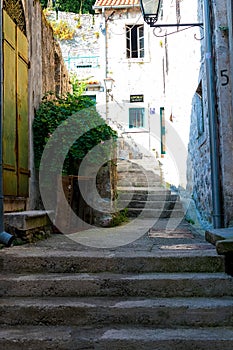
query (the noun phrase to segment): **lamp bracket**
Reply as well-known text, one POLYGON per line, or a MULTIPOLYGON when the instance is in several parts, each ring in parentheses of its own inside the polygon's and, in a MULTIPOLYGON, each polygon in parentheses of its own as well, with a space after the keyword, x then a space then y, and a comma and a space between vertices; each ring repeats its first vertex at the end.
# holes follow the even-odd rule
MULTIPOLYGON (((181 23, 183 24, 178 23, 176 24, 155 24, 150 26, 154 28, 153 30, 153 34, 157 37, 163 37, 177 33, 178 33, 185 30, 195 27, 200 26, 198 27, 203 27, 203 23, 181 23), (178 30, 169 33, 163 34, 159 34, 160 33, 162 32, 162 28, 167 28, 170 27, 176 27, 177 29, 178 30), (155 31, 159 28, 160 29, 158 34, 155 31), (179 29, 179 27, 184 27, 181 29, 179 29)), ((195 35, 194 36, 195 38, 195 35)))
POLYGON ((150 26, 157 27, 161 27, 159 28, 166 27, 181 27, 179 26, 186 27, 191 27, 198 26, 203 27, 203 23, 202 22, 200 23, 183 23, 167 24, 155 24, 150 26))

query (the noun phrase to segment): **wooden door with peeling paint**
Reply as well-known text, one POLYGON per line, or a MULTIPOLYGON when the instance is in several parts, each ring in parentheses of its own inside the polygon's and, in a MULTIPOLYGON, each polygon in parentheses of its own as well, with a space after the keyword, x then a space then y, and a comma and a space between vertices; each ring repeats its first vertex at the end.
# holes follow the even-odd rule
POLYGON ((28 42, 26 36, 8 14, 3 10, 3 184, 4 196, 21 197, 26 199, 28 195, 29 169, 28 171, 29 153, 28 147, 29 143, 28 98, 28 42))

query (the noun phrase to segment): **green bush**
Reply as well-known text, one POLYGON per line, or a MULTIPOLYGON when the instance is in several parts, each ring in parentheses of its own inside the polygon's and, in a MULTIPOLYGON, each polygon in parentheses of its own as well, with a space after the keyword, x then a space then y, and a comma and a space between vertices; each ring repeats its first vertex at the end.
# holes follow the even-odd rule
MULTIPOLYGON (((66 156, 63 168, 63 174, 70 175, 77 175, 78 171, 78 165, 85 156, 93 147, 110 139, 117 140, 117 133, 106 124, 97 111, 93 101, 89 98, 78 93, 72 94, 69 93, 62 97, 58 97, 51 93, 47 93, 44 97, 36 113, 33 124, 34 142, 34 149, 35 165, 37 169, 39 168, 42 155, 45 147, 50 138, 52 138, 54 132, 60 124, 66 125, 65 121, 71 116, 75 116, 75 118, 72 117, 72 127, 67 132, 61 131, 59 138, 59 147, 57 147, 54 157, 48 162, 52 172, 56 172, 56 163, 57 165, 56 154, 64 153, 65 146, 72 135, 76 135, 76 130, 86 130, 79 139, 74 142, 66 156)), ((105 151, 110 152, 109 145, 105 151)))

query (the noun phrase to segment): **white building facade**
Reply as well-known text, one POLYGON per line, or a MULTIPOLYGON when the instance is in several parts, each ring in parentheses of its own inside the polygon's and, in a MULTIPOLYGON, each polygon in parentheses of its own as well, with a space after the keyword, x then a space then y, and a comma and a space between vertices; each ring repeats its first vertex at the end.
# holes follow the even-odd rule
MULTIPOLYGON (((96 99, 97 106, 104 119, 121 127, 120 132, 131 136, 137 144, 142 146, 161 162, 165 181, 179 188, 186 198, 193 201, 198 213, 194 220, 200 219, 204 225, 214 225, 213 217, 220 215, 223 226, 231 226, 233 221, 233 190, 232 163, 233 159, 232 102, 233 81, 232 74, 232 31, 232 0, 217 1, 197 0, 173 0, 163 1, 157 24, 175 24, 175 26, 161 29, 149 27, 144 21, 138 0, 97 0, 94 6, 95 16, 83 15, 75 38, 78 60, 73 66, 81 80, 88 81, 86 94, 96 99), (217 145, 216 158, 219 172, 217 182, 213 185, 213 170, 211 158, 211 138, 209 124, 209 116, 214 102, 216 106, 217 145), (208 95, 209 85, 206 62, 212 58, 214 77, 213 88, 216 101, 210 102, 208 95), (210 9, 210 34, 206 33, 206 23, 186 29, 179 24, 186 23, 201 23, 206 21, 202 8, 210 9), (220 211, 215 214, 215 191, 218 186, 220 211), (212 52, 207 52, 206 38, 211 37, 212 52), (110 89, 105 87, 105 79, 113 81, 110 89)), ((67 55, 67 59, 71 57, 70 44, 66 48, 66 43, 61 43, 62 49, 67 55)), ((130 154, 123 155, 130 158, 130 154)))
MULTIPOLYGON (((138 0, 131 1, 97 0, 94 7, 97 16, 103 29, 101 40, 102 48, 100 52, 105 53, 102 61, 105 68, 105 78, 113 78, 113 84, 112 90, 106 97, 106 104, 105 117, 116 121, 124 127, 124 131, 132 137, 136 142, 144 147, 157 157, 163 165, 164 181, 182 188, 186 188, 186 175, 190 120, 192 105, 192 98, 198 84, 201 53, 199 39, 201 35, 199 27, 183 30, 183 27, 176 26, 168 29, 150 28, 144 21, 138 0)), ((172 0, 162 4, 158 23, 196 23, 198 16, 197 1, 186 1, 172 0)))

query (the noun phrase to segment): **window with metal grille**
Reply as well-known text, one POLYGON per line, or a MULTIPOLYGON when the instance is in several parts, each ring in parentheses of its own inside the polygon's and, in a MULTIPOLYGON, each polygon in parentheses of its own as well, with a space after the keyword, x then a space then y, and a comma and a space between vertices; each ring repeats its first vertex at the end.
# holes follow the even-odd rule
POLYGON ((144 108, 129 108, 129 128, 140 128, 144 127, 144 116, 145 112, 144 108))
POLYGON ((143 58, 144 56, 144 26, 142 25, 127 25, 126 28, 126 52, 127 58, 143 58))

